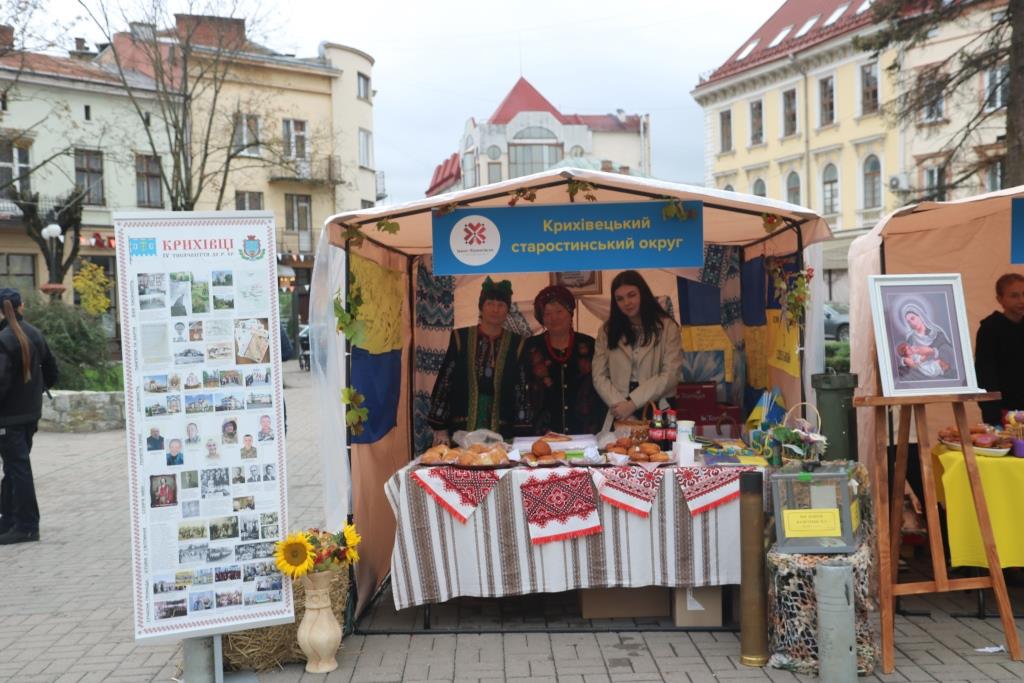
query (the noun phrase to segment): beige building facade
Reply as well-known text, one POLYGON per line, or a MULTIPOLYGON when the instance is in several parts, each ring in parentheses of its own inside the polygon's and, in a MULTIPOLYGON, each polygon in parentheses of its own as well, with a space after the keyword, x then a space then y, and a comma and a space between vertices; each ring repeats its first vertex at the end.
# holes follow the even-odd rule
POLYGON ((899 134, 887 124, 881 105, 893 95, 894 85, 886 70, 892 56, 883 54, 877 59, 854 48, 853 37, 873 31, 869 1, 790 0, 691 92, 705 112, 705 182, 708 186, 774 198, 806 206, 826 216, 837 238, 824 246, 824 278, 828 300, 847 300, 846 255, 850 241, 875 224, 880 217, 901 203, 890 189, 890 179, 901 167, 899 134))

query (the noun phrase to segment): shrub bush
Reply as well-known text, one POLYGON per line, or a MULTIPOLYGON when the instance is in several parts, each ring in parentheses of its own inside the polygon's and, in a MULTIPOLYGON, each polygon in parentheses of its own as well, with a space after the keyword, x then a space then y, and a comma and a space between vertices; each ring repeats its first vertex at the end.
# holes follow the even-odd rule
POLYGON ((829 341, 825 343, 825 365, 826 369, 832 368, 836 373, 846 373, 850 371, 850 346, 848 341, 841 342, 837 341, 829 341))
POLYGON ((60 372, 60 377, 56 388, 76 390, 94 389, 92 384, 98 380, 103 383, 110 373, 111 364, 108 360, 108 340, 99 319, 78 307, 68 305, 60 301, 50 301, 38 296, 30 296, 26 302, 24 316, 27 321, 42 332, 52 352, 57 359, 60 372))

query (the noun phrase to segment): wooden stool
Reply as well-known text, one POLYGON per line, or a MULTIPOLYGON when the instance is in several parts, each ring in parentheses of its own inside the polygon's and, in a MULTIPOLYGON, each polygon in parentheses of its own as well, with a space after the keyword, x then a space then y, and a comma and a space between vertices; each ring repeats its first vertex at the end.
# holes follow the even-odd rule
POLYGON ((860 396, 854 398, 854 406, 875 409, 875 451, 870 464, 875 512, 877 520, 883 672, 890 673, 894 670, 894 603, 897 596, 990 588, 994 590, 1010 659, 1021 660, 1020 646, 1001 566, 999 561, 965 411, 964 402, 999 400, 999 393, 894 397, 860 396), (925 407, 929 404, 952 404, 957 427, 963 440, 963 453, 989 570, 988 577, 953 579, 948 578, 941 535, 925 407), (903 505, 890 505, 888 481, 886 409, 890 406, 899 406, 899 429, 892 487, 894 497, 901 497, 905 487, 911 414, 916 420, 918 448, 925 499, 925 509, 934 580, 908 583, 898 583, 898 559, 903 505))

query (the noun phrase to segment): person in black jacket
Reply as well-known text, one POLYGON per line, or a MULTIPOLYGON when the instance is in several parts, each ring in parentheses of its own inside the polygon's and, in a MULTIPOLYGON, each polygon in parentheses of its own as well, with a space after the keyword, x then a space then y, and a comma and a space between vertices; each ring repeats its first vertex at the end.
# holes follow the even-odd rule
POLYGON ((996 283, 996 298, 1003 310, 994 312, 981 321, 977 334, 975 348, 975 368, 979 386, 989 391, 1001 392, 1001 400, 980 403, 983 419, 987 424, 1000 425, 1004 412, 1008 410, 1024 410, 1024 357, 1021 352, 1024 347, 1024 276, 1017 273, 1009 273, 1001 276, 996 283))
POLYGON ((58 378, 57 364, 41 333, 22 319, 23 306, 19 291, 0 287, 0 457, 3 463, 4 475, 0 491, 0 545, 39 540, 39 513, 30 461, 31 442, 41 416, 42 392, 54 385, 58 378))

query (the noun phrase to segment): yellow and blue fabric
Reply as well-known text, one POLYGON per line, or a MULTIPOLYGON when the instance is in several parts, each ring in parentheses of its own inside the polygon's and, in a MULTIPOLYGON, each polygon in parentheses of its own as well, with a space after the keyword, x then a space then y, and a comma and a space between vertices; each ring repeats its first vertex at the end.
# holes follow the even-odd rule
POLYGON ((368 414, 361 433, 351 437, 351 443, 373 443, 387 434, 396 425, 398 401, 401 387, 402 310, 405 298, 403 273, 385 268, 357 254, 349 254, 349 267, 354 285, 361 292, 362 302, 356 313, 356 318, 364 324, 365 333, 358 346, 352 345, 350 385, 365 397, 364 405, 368 414))
MULTIPOLYGON (((981 537, 962 451, 948 449, 941 443, 932 448, 933 459, 941 476, 936 479, 937 498, 946 508, 951 566, 987 567, 988 563, 981 537)), ((1024 488, 1024 460, 1010 455, 999 457, 977 455, 976 458, 1000 563, 1002 567, 1024 567, 1024 536, 1020 532, 1019 497, 1024 488)))
POLYGON ((678 277, 677 284, 680 308, 681 338, 683 357, 682 382, 714 382, 721 384, 732 380, 733 345, 721 326, 721 291, 718 286, 678 277))
POLYGON ((384 437, 396 424, 401 378, 401 361, 402 353, 400 349, 380 354, 372 354, 360 347, 352 347, 351 360, 350 385, 365 397, 363 405, 367 408, 368 414, 361 433, 351 437, 351 443, 372 443, 384 437))

